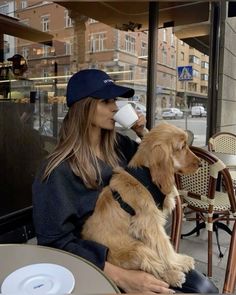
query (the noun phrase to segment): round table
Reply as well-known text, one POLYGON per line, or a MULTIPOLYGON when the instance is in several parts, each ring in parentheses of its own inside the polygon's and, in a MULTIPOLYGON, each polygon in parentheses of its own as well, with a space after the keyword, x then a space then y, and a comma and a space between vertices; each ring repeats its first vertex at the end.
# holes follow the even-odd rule
POLYGON ((229 168, 236 168, 236 155, 229 154, 216 152, 210 152, 213 154, 217 157, 229 168))
POLYGON ((24 244, 0 244, 0 259, 1 263, 0 280, 0 286, 1 286, 5 278, 10 274, 17 269, 28 265, 40 263, 51 263, 60 265, 68 269, 73 273, 75 280, 75 286, 72 292, 74 294, 93 294, 120 293, 116 285, 110 280, 109 280, 101 270, 91 263, 80 257, 67 252, 52 248, 34 245, 24 244))

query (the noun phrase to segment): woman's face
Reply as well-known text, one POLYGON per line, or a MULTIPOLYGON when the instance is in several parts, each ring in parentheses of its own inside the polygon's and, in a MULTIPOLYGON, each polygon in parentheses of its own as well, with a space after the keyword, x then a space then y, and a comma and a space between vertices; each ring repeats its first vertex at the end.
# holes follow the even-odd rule
POLYGON ((118 109, 114 99, 111 99, 107 100, 98 100, 97 106, 92 123, 93 125, 102 129, 105 129, 110 130, 114 129, 115 123, 113 117, 115 113, 118 109))

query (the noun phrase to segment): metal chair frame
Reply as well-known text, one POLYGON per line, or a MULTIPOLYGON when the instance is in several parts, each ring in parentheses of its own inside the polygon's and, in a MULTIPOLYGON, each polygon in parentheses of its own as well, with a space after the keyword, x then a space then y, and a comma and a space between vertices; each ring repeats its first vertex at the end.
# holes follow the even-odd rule
POLYGON ((171 224, 171 236, 170 238, 173 246, 176 252, 178 252, 179 248, 180 239, 181 233, 182 221, 183 217, 182 204, 181 200, 179 196, 176 196, 176 205, 174 211, 173 209, 171 224))

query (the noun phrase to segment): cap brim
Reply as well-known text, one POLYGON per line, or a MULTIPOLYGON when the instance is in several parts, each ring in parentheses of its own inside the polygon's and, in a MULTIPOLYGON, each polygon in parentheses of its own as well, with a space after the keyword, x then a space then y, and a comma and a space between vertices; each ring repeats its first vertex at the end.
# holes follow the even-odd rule
POLYGON ((115 84, 109 84, 107 85, 101 89, 90 94, 90 96, 95 98, 102 99, 113 99, 117 97, 129 98, 133 96, 134 94, 134 90, 131 88, 126 87, 117 85, 115 84))

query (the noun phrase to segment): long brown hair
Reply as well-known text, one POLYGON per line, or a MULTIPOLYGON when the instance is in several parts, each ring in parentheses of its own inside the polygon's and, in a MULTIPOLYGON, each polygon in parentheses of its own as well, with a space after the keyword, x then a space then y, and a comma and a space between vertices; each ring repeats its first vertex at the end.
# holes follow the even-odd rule
MULTIPOLYGON (((98 188, 99 184, 101 184, 101 173, 97 157, 91 148, 89 139, 92 121, 97 107, 98 100, 90 97, 89 97, 75 103, 70 107, 68 112, 63 121, 59 136, 59 142, 54 151, 49 157, 49 160, 43 176, 43 180, 49 177, 53 170, 65 160, 68 160, 70 166, 74 174, 80 177, 83 181, 86 187, 91 188, 98 188)), ((116 143, 115 132, 114 130, 102 130, 101 139, 101 144, 104 161, 113 168, 118 165, 118 156, 115 150, 116 143)))

